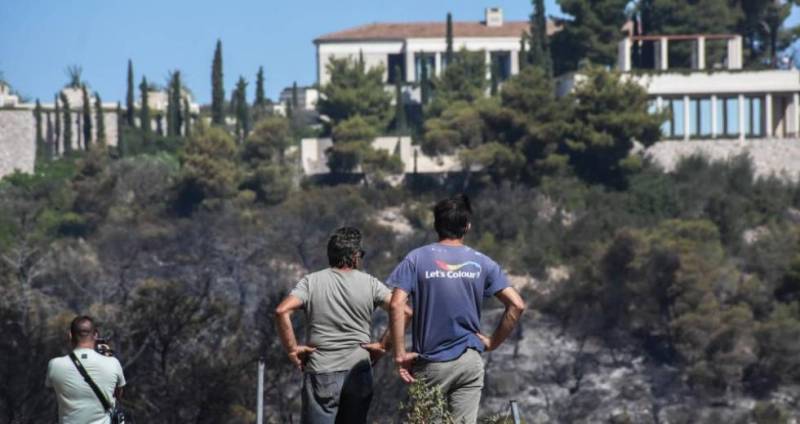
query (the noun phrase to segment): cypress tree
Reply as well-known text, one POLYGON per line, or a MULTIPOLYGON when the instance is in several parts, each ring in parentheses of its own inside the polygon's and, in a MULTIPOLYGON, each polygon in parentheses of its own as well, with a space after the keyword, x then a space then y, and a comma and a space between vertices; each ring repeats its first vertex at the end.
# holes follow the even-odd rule
POLYGON ((126 115, 127 125, 134 128, 135 122, 134 115, 135 111, 134 98, 135 97, 134 90, 134 78, 132 62, 129 58, 128 64, 127 79, 126 109, 126 115))
POLYGON ((493 61, 491 65, 490 74, 490 96, 496 96, 499 91, 499 81, 498 77, 499 71, 499 66, 497 61, 493 61))
POLYGON ((122 129, 124 120, 122 112, 122 107, 120 102, 117 102, 116 116, 117 118, 117 149, 119 157, 124 157, 127 152, 127 147, 125 143, 125 139, 123 135, 123 131, 122 129))
POLYGON ((33 113, 35 119, 36 141, 37 149, 44 141, 43 132, 42 111, 41 104, 38 98, 35 103, 35 107, 33 113))
POLYGON ((102 106, 102 102, 99 93, 95 92, 95 119, 97 128, 96 133, 96 140, 98 144, 101 148, 106 146, 107 142, 106 136, 106 132, 104 118, 104 112, 102 106))
POLYGON ((182 91, 180 77, 180 72, 176 70, 171 76, 167 114, 167 131, 169 136, 180 136, 182 123, 181 114, 181 108, 182 104, 181 100, 182 96, 182 91))
POLYGON ((53 125, 50 113, 48 111, 47 115, 46 128, 46 132, 45 145, 48 159, 52 159, 54 156, 54 136, 53 125))
POLYGON ((520 39, 520 47, 518 59, 519 66, 520 70, 524 69, 526 67, 528 59, 528 54, 526 50, 526 39, 528 38, 527 33, 523 32, 520 39))
POLYGON ((264 86, 264 81, 263 66, 260 66, 257 75, 256 82, 255 97, 254 106, 258 108, 264 107, 266 103, 265 91, 264 86))
POLYGON ((184 129, 184 136, 187 138, 191 136, 192 120, 190 106, 188 99, 184 97, 183 101, 184 119, 185 128, 184 129))
POLYGON ((42 108, 39 100, 37 98, 33 114, 34 114, 36 130, 35 145, 35 162, 37 165, 48 158, 43 132, 42 108))
MULTIPOLYGON (((395 115, 395 129, 400 134, 405 134, 407 127, 407 119, 405 109, 405 104, 402 91, 401 78, 395 78, 395 104, 396 108, 395 115)), ((400 66, 396 66, 395 71, 396 75, 400 75, 401 70, 400 66)))
POLYGON ((550 54, 549 42, 547 34, 547 22, 545 12, 544 0, 533 0, 534 10, 530 18, 530 40, 531 44, 528 56, 528 63, 532 65, 540 67, 545 70, 547 75, 552 75, 552 62, 550 54))
POLYGON ((143 77, 140 86, 141 97, 140 114, 140 127, 142 132, 144 144, 148 144, 151 140, 151 122, 150 111, 148 101, 148 86, 146 77, 143 77))
POLYGON ((54 114, 55 116, 54 131, 54 152, 56 155, 59 154, 59 144, 61 140, 61 119, 60 100, 58 95, 55 95, 54 102, 55 106, 55 110, 54 114))
POLYGON ((223 80, 222 47, 219 39, 216 45, 212 67, 212 122, 216 125, 223 125, 225 115, 224 108, 225 96, 223 80))
POLYGON ((453 44, 453 30, 452 15, 448 11, 447 15, 446 28, 446 43, 445 64, 448 65, 452 63, 454 51, 453 44))
POLYGON ((63 105, 63 121, 64 125, 63 132, 63 151, 64 155, 69 155, 72 151, 72 120, 70 107, 69 101, 65 94, 61 92, 61 101, 63 105))
MULTIPOLYGON (((632 46, 631 61, 633 68, 640 68, 642 63, 641 56, 641 45, 639 41, 633 41, 632 46)), ((633 28, 633 36, 635 37, 640 35, 640 27, 639 22, 638 15, 634 15, 632 20, 633 28)))
POLYGON ((421 68, 420 88, 421 102, 423 106, 427 105, 430 98, 430 87, 428 75, 428 67, 423 58, 423 62, 421 68))
POLYGON ((155 118, 156 122, 156 133, 157 135, 162 137, 164 136, 163 121, 164 116, 160 113, 158 113, 155 118))
POLYGON ((236 129, 238 141, 242 142, 247 136, 249 132, 249 110, 246 97, 246 89, 247 83, 243 76, 240 76, 235 89, 236 97, 236 108, 235 113, 237 120, 237 125, 236 129))
POLYGON ((87 88, 85 84, 82 87, 82 119, 83 123, 82 127, 83 133, 83 139, 84 149, 88 151, 90 148, 92 141, 92 121, 91 106, 87 88))
POLYGON ((292 91, 292 105, 293 109, 297 110, 299 103, 299 99, 298 86, 296 81, 293 82, 292 91))

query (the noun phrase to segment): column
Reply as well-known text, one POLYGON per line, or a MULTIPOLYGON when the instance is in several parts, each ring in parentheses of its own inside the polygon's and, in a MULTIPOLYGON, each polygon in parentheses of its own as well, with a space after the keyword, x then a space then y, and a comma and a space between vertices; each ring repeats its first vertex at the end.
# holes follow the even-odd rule
POLYGON ((744 95, 740 94, 737 99, 738 109, 738 120, 739 138, 740 142, 744 142, 745 138, 745 112, 744 99, 744 95))
POLYGON ((691 113, 690 108, 690 100, 689 96, 684 96, 683 101, 684 109, 683 107, 684 125, 684 140, 687 141, 690 139, 690 133, 691 129, 690 122, 691 113))
POLYGON ((710 109, 711 113, 710 119, 711 117, 710 127, 711 137, 716 138, 718 132, 717 125, 717 96, 712 94, 711 99, 711 105, 710 109))
MULTIPOLYGON (((773 114, 772 95, 768 92, 765 96, 765 137, 770 139, 773 135, 773 114)), ((751 121, 751 129, 753 125, 751 121)))
POLYGON ((660 65, 658 69, 661 70, 666 70, 669 68, 668 57, 668 40, 665 36, 659 39, 658 49, 659 56, 659 60, 658 64, 660 65))
POLYGON ((727 40, 727 55, 728 69, 742 69, 742 38, 739 34, 727 40))
POLYGON ((705 69, 706 65, 706 56, 705 41, 705 37, 699 36, 696 42, 696 69, 705 69))
POLYGON ((440 76, 442 72, 442 53, 440 52, 436 52, 435 55, 435 74, 436 76, 440 76))
POLYGON ((415 69, 414 52, 410 50, 408 44, 406 44, 405 56, 406 66, 406 78, 407 82, 413 82, 416 80, 415 69))
POLYGON ((631 70, 631 39, 628 37, 624 37, 618 44, 618 70, 622 72, 627 72, 631 70))
POLYGON ((510 59, 511 75, 515 75, 519 73, 519 51, 517 50, 512 50, 510 53, 511 56, 510 59))
POLYGON ((800 137, 800 114, 798 113, 800 110, 800 95, 797 93, 793 93, 792 119, 792 132, 794 137, 800 137))

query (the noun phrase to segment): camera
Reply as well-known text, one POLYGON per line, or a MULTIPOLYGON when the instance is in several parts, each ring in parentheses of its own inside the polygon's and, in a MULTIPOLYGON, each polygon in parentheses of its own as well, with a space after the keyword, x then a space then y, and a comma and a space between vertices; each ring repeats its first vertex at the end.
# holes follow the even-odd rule
POLYGON ((108 339, 98 337, 95 342, 95 351, 100 354, 109 357, 114 357, 114 352, 110 345, 108 339))

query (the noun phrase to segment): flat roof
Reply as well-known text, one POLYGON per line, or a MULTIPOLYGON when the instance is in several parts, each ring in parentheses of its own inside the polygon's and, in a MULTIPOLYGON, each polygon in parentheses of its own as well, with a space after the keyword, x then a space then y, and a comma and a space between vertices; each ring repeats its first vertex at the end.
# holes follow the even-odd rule
MULTIPOLYGON (((337 41, 394 40, 400 40, 414 38, 446 38, 446 22, 442 21, 435 22, 401 23, 372 23, 323 35, 315 39, 314 43, 337 41)), ((453 36, 457 38, 465 38, 520 37, 523 33, 529 31, 529 21, 506 21, 500 26, 488 26, 481 22, 453 22, 453 36)), ((548 20, 547 25, 547 34, 552 35, 556 30, 556 24, 548 20)))

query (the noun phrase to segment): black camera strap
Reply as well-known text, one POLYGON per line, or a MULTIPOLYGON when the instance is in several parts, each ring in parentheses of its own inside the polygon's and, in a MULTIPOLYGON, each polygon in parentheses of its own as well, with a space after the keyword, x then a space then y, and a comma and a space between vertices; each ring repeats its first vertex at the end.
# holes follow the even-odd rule
POLYGON ((81 363, 78 359, 74 352, 70 352, 69 356, 75 366, 84 379, 89 385, 101 403, 105 411, 109 411, 112 409, 112 405, 105 396, 100 389, 92 379, 81 363))

